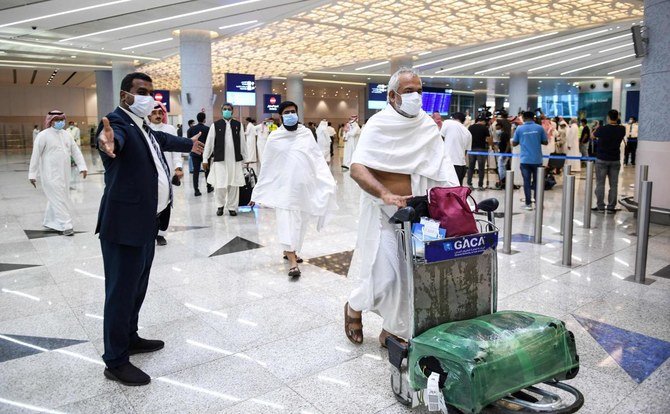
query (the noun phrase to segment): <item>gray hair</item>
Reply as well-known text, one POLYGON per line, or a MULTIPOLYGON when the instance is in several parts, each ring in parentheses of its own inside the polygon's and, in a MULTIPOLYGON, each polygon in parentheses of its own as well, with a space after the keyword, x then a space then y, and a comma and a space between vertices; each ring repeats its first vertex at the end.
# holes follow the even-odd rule
POLYGON ((410 74, 414 77, 420 77, 417 71, 412 68, 406 67, 401 67, 392 75, 388 83, 387 90, 387 102, 390 101, 389 95, 391 91, 397 91, 399 84, 399 79, 401 75, 406 74, 410 74))

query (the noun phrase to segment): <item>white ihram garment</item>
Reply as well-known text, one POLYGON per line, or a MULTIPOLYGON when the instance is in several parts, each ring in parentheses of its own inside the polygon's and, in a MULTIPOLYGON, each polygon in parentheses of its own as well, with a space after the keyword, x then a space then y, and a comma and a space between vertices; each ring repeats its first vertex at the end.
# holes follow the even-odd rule
MULTIPOLYGON (((566 139, 567 143, 566 150, 566 155, 571 156, 581 156, 579 145, 579 129, 577 125, 572 123, 568 125, 567 130, 566 139)), ((566 165, 571 165, 571 172, 577 172, 581 171, 581 160, 567 160, 566 165)))
MULTIPOLYGON (((375 170, 410 175, 413 196, 425 195, 428 189, 435 186, 458 186, 459 182, 454 167, 444 156, 443 142, 433 120, 422 110, 416 118, 403 117, 390 105, 371 117, 362 132, 355 152, 352 158, 352 164, 360 164, 375 170)), ((394 226, 388 223, 388 218, 397 211, 397 207, 383 205, 383 201, 365 192, 361 192, 359 230, 357 248, 362 259, 358 286, 350 293, 349 302, 352 309, 362 311, 373 311, 383 317, 383 329, 402 338, 409 338, 411 329, 409 318, 409 295, 406 277, 400 270, 398 246, 394 226)))
MULTIPOLYGON (((224 141, 225 147, 225 161, 213 161, 209 167, 210 171, 206 182, 215 188, 217 201, 217 207, 224 207, 229 210, 236 210, 239 203, 239 188, 245 185, 243 169, 243 161, 235 161, 235 151, 231 126, 230 121, 225 121, 226 125, 224 141)), ((214 153, 216 129, 213 123, 210 127, 203 154, 203 160, 209 159, 214 153)), ((240 131, 240 151, 244 161, 247 159, 247 147, 244 132, 240 131)))
POLYGON ((358 122, 349 122, 349 130, 345 134, 344 156, 343 160, 342 165, 349 168, 352 162, 352 157, 358 143, 359 137, 361 133, 361 129, 357 123, 358 122))
MULTIPOLYGON (((172 178, 175 174, 176 168, 183 168, 183 159, 181 153, 175 152, 166 152, 162 152, 168 166, 169 170, 168 175, 172 178)), ((175 127, 169 124, 163 123, 156 124, 149 122, 148 124, 151 129, 155 131, 158 131, 177 136, 177 131, 175 127)), ((165 237, 167 234, 167 230, 159 230, 157 235, 165 237)), ((169 185, 172 186, 171 180, 169 185)), ((174 207, 174 201, 173 204, 174 207)))
POLYGON ((317 138, 317 142, 320 148, 324 158, 329 165, 331 160, 330 153, 330 149, 331 137, 329 136, 328 129, 327 121, 322 120, 319 124, 316 130, 317 138))
POLYGON ((309 221, 313 218, 318 218, 317 231, 325 225, 328 218, 337 208, 336 197, 336 183, 310 130, 302 125, 298 125, 297 131, 287 131, 283 125, 270 134, 261 162, 263 167, 252 193, 252 201, 265 207, 275 208, 279 241, 286 251, 300 251, 309 221))
POLYGON ((38 175, 47 200, 47 205, 43 225, 54 230, 61 231, 74 228, 71 216, 72 204, 69 195, 69 188, 71 169, 71 158, 74 160, 80 172, 88 170, 81 152, 69 132, 51 127, 40 132, 35 139, 29 170, 29 179, 37 179, 38 175))

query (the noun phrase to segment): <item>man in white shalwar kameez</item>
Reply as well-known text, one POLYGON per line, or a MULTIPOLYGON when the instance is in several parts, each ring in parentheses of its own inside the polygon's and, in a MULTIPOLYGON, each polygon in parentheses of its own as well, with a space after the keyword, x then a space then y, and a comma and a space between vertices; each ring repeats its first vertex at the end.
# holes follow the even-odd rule
POLYGON ((358 142, 359 137, 361 133, 361 129, 358 123, 358 116, 352 115, 348 123, 345 127, 345 133, 344 138, 345 142, 344 149, 344 153, 342 165, 343 168, 349 169, 351 165, 352 161, 352 156, 354 152, 358 142))
POLYGON ((29 182, 36 187, 36 181, 38 174, 47 200, 47 205, 43 225, 48 228, 59 231, 64 235, 70 236, 74 234, 73 225, 71 214, 73 208, 69 195, 69 186, 71 171, 71 158, 75 162, 84 179, 87 175, 87 167, 79 147, 74 141, 71 135, 65 129, 65 116, 62 111, 54 110, 48 113, 45 120, 44 129, 35 137, 29 170, 29 182))
POLYGON ((425 195, 428 189, 435 186, 458 186, 459 182, 453 165, 444 157, 443 142, 435 123, 421 108, 422 83, 420 78, 412 69, 402 68, 391 77, 388 86, 388 106, 371 117, 364 127, 355 152, 352 157, 351 176, 362 189, 360 208, 359 231, 357 250, 362 260, 358 285, 351 293, 345 308, 345 334, 354 343, 361 344, 363 339, 361 311, 371 311, 377 313, 384 319, 379 341, 384 347, 386 338, 390 335, 405 339, 410 337, 409 308, 407 282, 400 269, 397 240, 394 226, 387 220, 413 196, 425 195))
MULTIPOLYGON (((177 131, 175 127, 167 123, 167 111, 163 104, 155 100, 155 106, 153 112, 148 116, 149 122, 149 126, 152 130, 164 132, 173 135, 177 136, 177 131)), ((183 176, 183 160, 180 152, 162 152, 169 170, 168 174, 180 181, 183 176)), ((162 246, 167 244, 165 237, 167 234, 167 230, 159 230, 156 239, 157 245, 162 246)))
POLYGON ((247 148, 247 161, 251 167, 257 170, 258 168, 257 164, 259 160, 257 148, 257 127, 254 120, 248 116, 245 120, 246 123, 245 128, 245 136, 247 148))
MULTIPOLYGON (((572 118, 567 128, 567 132, 566 137, 567 145, 566 149, 567 149, 566 155, 578 157, 581 156, 579 145, 579 130, 578 123, 576 118, 572 118)), ((571 160, 567 160, 566 164, 571 166, 571 172, 581 172, 581 161, 577 159, 573 159, 571 160)))
POLYGON ((323 154, 324 158, 328 164, 330 164, 331 158, 330 150, 331 146, 331 138, 329 134, 328 127, 328 123, 326 120, 322 120, 319 124, 316 130, 317 136, 317 142, 323 154))
POLYGON ((262 160, 263 167, 252 193, 252 203, 275 209, 278 235, 278 239, 284 250, 284 258, 289 261, 289 276, 294 277, 300 276, 298 265, 301 261, 297 254, 301 251, 308 224, 313 219, 317 219, 317 231, 322 228, 330 214, 337 209, 336 198, 336 183, 326 163, 321 149, 314 140, 312 132, 298 122, 297 106, 294 102, 286 101, 280 104, 278 110, 283 122, 282 126, 270 134, 262 160))
POLYGON ((210 157, 214 157, 211 168, 207 162, 202 163, 204 169, 212 168, 206 181, 215 188, 217 207, 217 216, 222 216, 227 209, 231 216, 237 216, 237 211, 239 204, 239 188, 245 185, 243 169, 243 164, 247 157, 247 146, 242 124, 233 118, 233 104, 225 103, 222 107, 222 114, 223 118, 213 123, 210 127, 203 155, 203 160, 209 160, 210 157))

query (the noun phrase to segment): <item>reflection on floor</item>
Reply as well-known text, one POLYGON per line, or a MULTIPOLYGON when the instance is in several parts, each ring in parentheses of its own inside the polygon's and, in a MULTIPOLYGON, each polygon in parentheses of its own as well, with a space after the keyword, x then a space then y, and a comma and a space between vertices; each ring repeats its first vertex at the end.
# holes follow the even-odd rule
MULTIPOLYGON (((263 208, 245 209, 236 217, 215 215, 214 193, 194 198, 190 178, 175 190, 175 203, 167 246, 157 248, 148 292, 140 318, 141 336, 165 340, 166 348, 157 353, 132 356, 132 361, 154 378, 149 387, 124 387, 105 379, 102 374, 102 320, 104 301, 104 273, 98 238, 94 234, 104 175, 90 174, 86 181, 73 171, 71 194, 75 208, 75 237, 66 237, 42 231, 45 201, 39 182, 37 191, 26 181, 28 154, 0 154, 0 412, 125 413, 400 413, 411 411, 397 403, 390 389, 387 354, 377 343, 382 321, 375 313, 363 314, 365 344, 356 347, 343 336, 342 307, 355 283, 361 259, 356 252, 359 189, 346 173, 332 167, 338 186, 339 213, 323 231, 308 230, 300 279, 290 283, 275 233, 274 212, 263 208)), ((670 281, 667 277, 670 253, 670 228, 651 225, 647 271, 656 282, 646 287, 622 280, 633 273, 635 261, 635 221, 631 213, 593 214, 591 230, 581 226, 584 181, 577 181, 572 268, 561 267, 560 207, 561 181, 545 195, 544 244, 532 244, 534 213, 520 210, 521 190, 515 192, 512 248, 520 253, 510 256, 499 253, 499 308, 531 311, 561 318, 575 335, 581 364, 579 375, 570 382, 585 394, 584 413, 670 413, 670 328, 670 281)), ((633 192, 634 169, 623 169, 620 194, 633 192)), ((98 155, 83 148, 91 172, 103 170, 98 155)), ((502 206, 504 191, 474 191, 475 198, 499 197, 502 206)))

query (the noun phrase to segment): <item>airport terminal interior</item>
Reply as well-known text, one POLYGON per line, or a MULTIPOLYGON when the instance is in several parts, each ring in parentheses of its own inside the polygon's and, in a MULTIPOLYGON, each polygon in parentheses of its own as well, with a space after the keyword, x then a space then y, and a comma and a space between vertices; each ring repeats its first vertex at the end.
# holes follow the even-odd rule
POLYGON ((670 409, 670 153, 666 111, 670 93, 670 0, 438 0, 1 0, 0 5, 0 413, 517 413, 666 414, 670 409))

